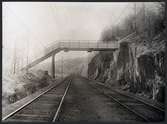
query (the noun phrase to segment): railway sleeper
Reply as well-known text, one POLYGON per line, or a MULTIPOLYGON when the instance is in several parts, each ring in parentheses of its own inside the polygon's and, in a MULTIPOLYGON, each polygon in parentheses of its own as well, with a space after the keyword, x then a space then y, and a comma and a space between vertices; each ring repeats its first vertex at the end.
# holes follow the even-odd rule
MULTIPOLYGON (((18 114, 37 114, 46 115, 50 115, 54 114, 54 111, 53 110, 41 109, 43 110, 35 109, 33 110, 27 110, 19 111, 18 114)), ((55 109, 55 111, 56 111, 56 110, 55 109)))
POLYGON ((148 118, 150 118, 148 119, 155 122, 162 121, 164 120, 164 115, 162 113, 158 113, 153 111, 148 108, 136 106, 133 106, 132 110, 133 109, 139 113, 140 113, 148 118))
POLYGON ((26 120, 20 119, 22 120, 18 119, 14 119, 10 118, 10 119, 5 120, 5 122, 49 122, 45 120, 26 120))
POLYGON ((23 113, 25 114, 16 114, 12 117, 10 118, 16 119, 14 118, 19 119, 17 118, 21 119, 20 118, 28 119, 32 119, 35 120, 33 119, 37 120, 35 119, 40 120, 38 119, 43 120, 47 120, 51 117, 50 116, 45 114, 46 115, 42 114, 27 114, 23 113))

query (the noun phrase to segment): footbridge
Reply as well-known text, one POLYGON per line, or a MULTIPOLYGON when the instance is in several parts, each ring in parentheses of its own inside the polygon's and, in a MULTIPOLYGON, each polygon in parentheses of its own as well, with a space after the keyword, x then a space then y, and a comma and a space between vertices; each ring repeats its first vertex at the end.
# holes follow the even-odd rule
POLYGON ((38 64, 46 59, 50 57, 52 57, 52 74, 53 78, 55 74, 55 69, 54 71, 55 65, 55 56, 58 52, 62 51, 62 50, 66 52, 69 51, 89 51, 87 52, 96 51, 113 51, 118 49, 119 47, 119 46, 118 42, 113 42, 113 41, 108 43, 104 43, 101 41, 96 42, 94 41, 56 41, 56 42, 49 45, 48 46, 44 51, 44 55, 41 57, 32 62, 23 68, 22 69, 22 70, 26 70, 38 64))

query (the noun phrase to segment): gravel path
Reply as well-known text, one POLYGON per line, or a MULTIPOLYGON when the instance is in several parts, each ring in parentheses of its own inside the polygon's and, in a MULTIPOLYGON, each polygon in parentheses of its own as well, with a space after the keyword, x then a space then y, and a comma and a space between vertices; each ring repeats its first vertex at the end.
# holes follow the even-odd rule
POLYGON ((61 113, 60 114, 59 121, 141 121, 136 116, 124 109, 122 109, 122 107, 113 101, 111 99, 107 98, 93 89, 88 83, 89 81, 84 78, 80 77, 74 77, 69 90, 64 102, 61 113))

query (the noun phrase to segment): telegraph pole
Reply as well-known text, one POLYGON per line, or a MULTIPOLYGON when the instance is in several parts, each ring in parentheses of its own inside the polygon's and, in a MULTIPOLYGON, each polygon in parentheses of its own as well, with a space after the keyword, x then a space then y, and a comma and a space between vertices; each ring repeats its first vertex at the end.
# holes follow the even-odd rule
MULTIPOLYGON (((28 65, 29 57, 29 40, 27 40, 27 60, 26 64, 28 65)), ((26 69, 26 73, 28 73, 28 69, 26 69)))
POLYGON ((61 67, 62 75, 62 80, 63 78, 63 55, 62 58, 62 69, 61 67))
POLYGON ((88 74, 89 62, 89 55, 88 53, 87 60, 87 78, 89 78, 88 74))
POLYGON ((14 43, 14 60, 13 58, 14 62, 13 69, 13 74, 17 73, 16 72, 16 40, 14 43))
POLYGON ((52 76, 54 80, 55 78, 55 55, 56 54, 52 55, 52 64, 51 62, 52 66, 51 65, 52 72, 52 76))
MULTIPOLYGON (((152 38, 152 34, 151 21, 151 16, 148 14, 147 13, 148 19, 148 26, 150 27, 147 27, 148 31, 148 36, 150 41, 153 41, 151 40, 152 38)), ((148 8, 146 8, 146 12, 148 12, 148 8)))
POLYGON ((142 6, 143 4, 143 21, 144 27, 143 25, 144 30, 144 34, 146 38, 146 29, 145 24, 146 26, 145 15, 145 3, 143 2, 142 6))
POLYGON ((136 33, 137 33, 137 29, 136 24, 137 26, 136 21, 136 17, 137 19, 136 13, 137 15, 136 7, 137 9, 136 5, 136 1, 134 4, 134 10, 135 22, 134 20, 135 26, 134 24, 135 27, 134 28, 136 33))

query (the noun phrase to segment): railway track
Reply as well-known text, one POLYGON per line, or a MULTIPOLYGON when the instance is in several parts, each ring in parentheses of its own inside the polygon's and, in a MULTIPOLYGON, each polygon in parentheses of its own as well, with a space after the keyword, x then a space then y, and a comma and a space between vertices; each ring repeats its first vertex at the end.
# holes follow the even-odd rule
POLYGON ((91 84, 89 83, 91 87, 92 87, 97 91, 107 97, 113 100, 125 109, 134 114, 143 121, 148 122, 157 122, 164 121, 165 114, 165 110, 164 110, 161 108, 150 104, 146 102, 136 98, 129 96, 128 96, 117 91, 107 87, 101 84, 95 83, 91 84))
MULTIPOLYGON (((2 118, 2 121, 7 122, 54 122, 58 120, 60 116, 60 113, 63 102, 68 91, 72 80, 72 77, 68 78, 65 79, 65 80, 58 84, 52 87, 51 87, 40 94, 13 112, 2 118)), ((164 119, 165 113, 164 109, 158 107, 153 105, 151 105, 144 101, 139 100, 139 99, 128 96, 103 85, 99 83, 88 83, 91 87, 100 93, 109 98, 120 106, 127 111, 128 111, 132 114, 136 115, 137 118, 142 121, 151 122, 156 122, 163 121, 164 119)))
POLYGON ((2 118, 2 121, 7 122, 53 122, 57 120, 58 120, 62 105, 69 88, 72 80, 70 79, 72 78, 68 78, 66 79, 60 83, 46 90, 33 99, 28 102, 13 112, 2 118))

